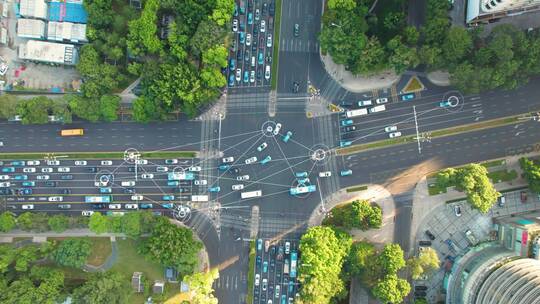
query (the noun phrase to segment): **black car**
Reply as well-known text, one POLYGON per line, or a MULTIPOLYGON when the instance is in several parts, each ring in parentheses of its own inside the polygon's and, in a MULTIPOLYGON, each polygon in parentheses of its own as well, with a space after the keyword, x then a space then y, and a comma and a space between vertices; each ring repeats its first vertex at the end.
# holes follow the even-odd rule
POLYGON ((70 189, 62 189, 61 193, 64 194, 71 194, 72 192, 72 190, 70 189))
POLYGON ((422 291, 418 291, 414 293, 415 297, 424 297, 426 296, 426 292, 422 291))
POLYGON ((273 2, 271 4, 270 2, 269 9, 269 14, 272 16, 274 16, 275 12, 275 6, 273 2))
POLYGON ((356 130, 356 127, 354 126, 348 126, 343 129, 345 133, 346 132, 351 132, 356 130))
POLYGON ((101 203, 93 203, 95 204, 91 204, 92 208, 97 209, 105 209, 106 205, 105 207, 105 204, 101 203))
POLYGON ((351 102, 342 101, 340 104, 340 106, 345 107, 352 107, 353 105, 353 103, 351 102))
POLYGON ((265 59, 267 63, 271 63, 272 61, 272 56, 268 55, 267 55, 265 59))
POLYGON ((13 190, 9 188, 0 188, 0 195, 11 195, 13 194, 13 190))
POLYGON ((431 246, 431 241, 419 241, 419 245, 422 246, 431 246))
POLYGON ((425 286, 419 285, 421 286, 415 286, 415 290, 419 290, 422 291, 427 290, 427 287, 425 286))
POLYGON ((63 180, 71 180, 73 179, 73 175, 62 175, 61 178, 63 180))
POLYGON ((88 170, 90 173, 96 173, 98 171, 96 167, 89 167, 88 170))
POLYGON ((249 50, 246 50, 244 58, 245 62, 249 62, 250 58, 250 54, 249 50))
POLYGON ((293 84, 292 89, 293 93, 298 93, 299 89, 299 83, 295 81, 294 83, 293 81, 293 84))
POLYGON ((258 69, 257 72, 257 79, 262 79, 262 69, 258 69))
POLYGON ((135 193, 135 190, 132 188, 125 188, 124 191, 125 194, 131 194, 135 193))
POLYGON ((265 39, 263 35, 262 34, 260 38, 259 47, 260 49, 264 49, 265 45, 265 39))
POLYGON ((297 37, 299 36, 300 28, 299 24, 294 24, 294 36, 297 37))
POLYGON ((253 6, 253 0, 248 0, 248 9, 251 10, 253 6))
POLYGON ((50 187, 55 187, 57 186, 57 182, 55 181, 47 181, 46 183, 45 181, 45 186, 50 187))
POLYGON ((268 7, 267 3, 263 3, 262 10, 262 15, 266 15, 268 11, 268 7))
POLYGON ((437 238, 428 230, 426 230, 425 233, 429 238, 429 239, 433 241, 434 240, 437 238))
POLYGON ((261 262, 261 257, 259 256, 257 256, 256 261, 256 267, 259 268, 260 268, 261 262))
POLYGON ((252 51, 255 52, 257 51, 257 40, 254 40, 252 43, 252 51))
POLYGON ((258 35, 259 31, 259 24, 255 24, 254 27, 253 31, 253 35, 254 37, 258 35))
POLYGON ((237 60, 241 61, 243 58, 243 54, 242 50, 238 50, 237 55, 237 60))
POLYGON ((128 172, 135 172, 135 167, 128 167, 128 172))

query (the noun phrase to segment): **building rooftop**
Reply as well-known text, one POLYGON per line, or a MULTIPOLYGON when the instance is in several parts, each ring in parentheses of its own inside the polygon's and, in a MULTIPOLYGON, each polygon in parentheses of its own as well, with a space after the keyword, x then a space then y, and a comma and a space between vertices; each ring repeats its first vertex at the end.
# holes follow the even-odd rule
POLYGON ((44 41, 30 40, 25 44, 20 44, 19 46, 18 55, 20 59, 43 62, 60 64, 73 65, 77 63, 77 51, 74 45, 46 42, 44 41))
POLYGON ((49 3, 49 9, 48 9, 50 21, 64 22, 81 23, 86 24, 88 16, 82 4, 83 3, 67 2, 58 2, 54 1, 49 3))
POLYGON ((466 23, 471 23, 486 22, 493 19, 509 16, 517 15, 531 11, 540 10, 540 0, 468 0, 466 12, 466 23))
POLYGON ((46 19, 47 15, 47 5, 44 0, 20 0, 19 5, 19 15, 26 17, 42 19, 46 19))
POLYGON ((45 38, 45 22, 41 20, 33 19, 25 19, 21 18, 17 20, 17 36, 19 37, 37 39, 41 39, 45 38))
POLYGON ((81 24, 66 22, 60 22, 50 21, 48 24, 48 32, 47 39, 54 41, 68 41, 77 43, 78 42, 87 42, 86 33, 86 24, 81 24))

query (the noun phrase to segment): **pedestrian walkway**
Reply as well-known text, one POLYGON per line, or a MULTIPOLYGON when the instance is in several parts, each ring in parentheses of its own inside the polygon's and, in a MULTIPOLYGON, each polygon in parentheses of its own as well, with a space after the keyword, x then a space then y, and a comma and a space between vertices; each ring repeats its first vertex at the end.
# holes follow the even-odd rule
POLYGON ((394 241, 394 225, 395 207, 392 195, 388 190, 381 186, 369 184, 366 190, 355 192, 347 192, 346 189, 342 189, 331 195, 326 197, 324 201, 324 206, 321 205, 313 211, 308 223, 308 227, 316 226, 321 224, 327 212, 338 205, 356 200, 366 200, 377 203, 382 209, 383 217, 383 222, 380 229, 371 229, 366 231, 362 231, 358 229, 352 229, 350 232, 354 240, 368 240, 373 243, 380 244, 389 243, 394 241))
POLYGON ((400 76, 395 74, 393 71, 389 70, 383 72, 372 76, 355 76, 350 72, 345 70, 345 65, 336 64, 332 59, 330 55, 324 55, 320 54, 321 60, 327 72, 336 82, 340 83, 342 87, 349 91, 357 93, 368 91, 374 89, 378 89, 390 87, 394 83, 399 82, 400 76))

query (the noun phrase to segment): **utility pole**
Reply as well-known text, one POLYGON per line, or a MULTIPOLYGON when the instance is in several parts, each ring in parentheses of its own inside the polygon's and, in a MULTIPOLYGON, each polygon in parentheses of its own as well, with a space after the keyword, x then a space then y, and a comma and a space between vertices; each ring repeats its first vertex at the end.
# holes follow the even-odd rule
POLYGON ((421 148, 419 132, 418 127, 417 116, 415 108, 415 106, 413 106, 413 110, 415 123, 416 135, 418 147, 418 153, 421 154, 421 148))
POLYGON ((321 203, 323 213, 326 213, 326 209, 324 205, 324 200, 322 194, 322 187, 321 189, 320 184, 319 177, 317 177, 317 186, 319 187, 319 191, 321 203))
POLYGON ((219 113, 219 125, 218 130, 219 128, 218 133, 218 155, 220 151, 221 134, 221 127, 223 114, 221 113, 219 113))

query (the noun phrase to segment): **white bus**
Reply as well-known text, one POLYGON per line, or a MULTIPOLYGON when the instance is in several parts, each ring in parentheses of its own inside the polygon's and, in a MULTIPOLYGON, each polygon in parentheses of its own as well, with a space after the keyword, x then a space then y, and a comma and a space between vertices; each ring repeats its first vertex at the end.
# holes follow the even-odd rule
POLYGON ((376 106, 369 109, 369 113, 373 113, 382 111, 386 110, 385 105, 378 105, 380 106, 376 106))
POLYGON ((350 110, 346 111, 346 117, 349 118, 355 117, 358 116, 366 115, 368 114, 368 110, 365 108, 360 109, 350 110))
POLYGON ((242 199, 246 199, 251 198, 258 197, 262 196, 262 191, 260 190, 255 190, 257 191, 243 192, 241 193, 241 197, 242 199))
POLYGON ((208 195, 192 195, 191 197, 191 201, 196 202, 208 202, 209 198, 208 199, 208 195))

